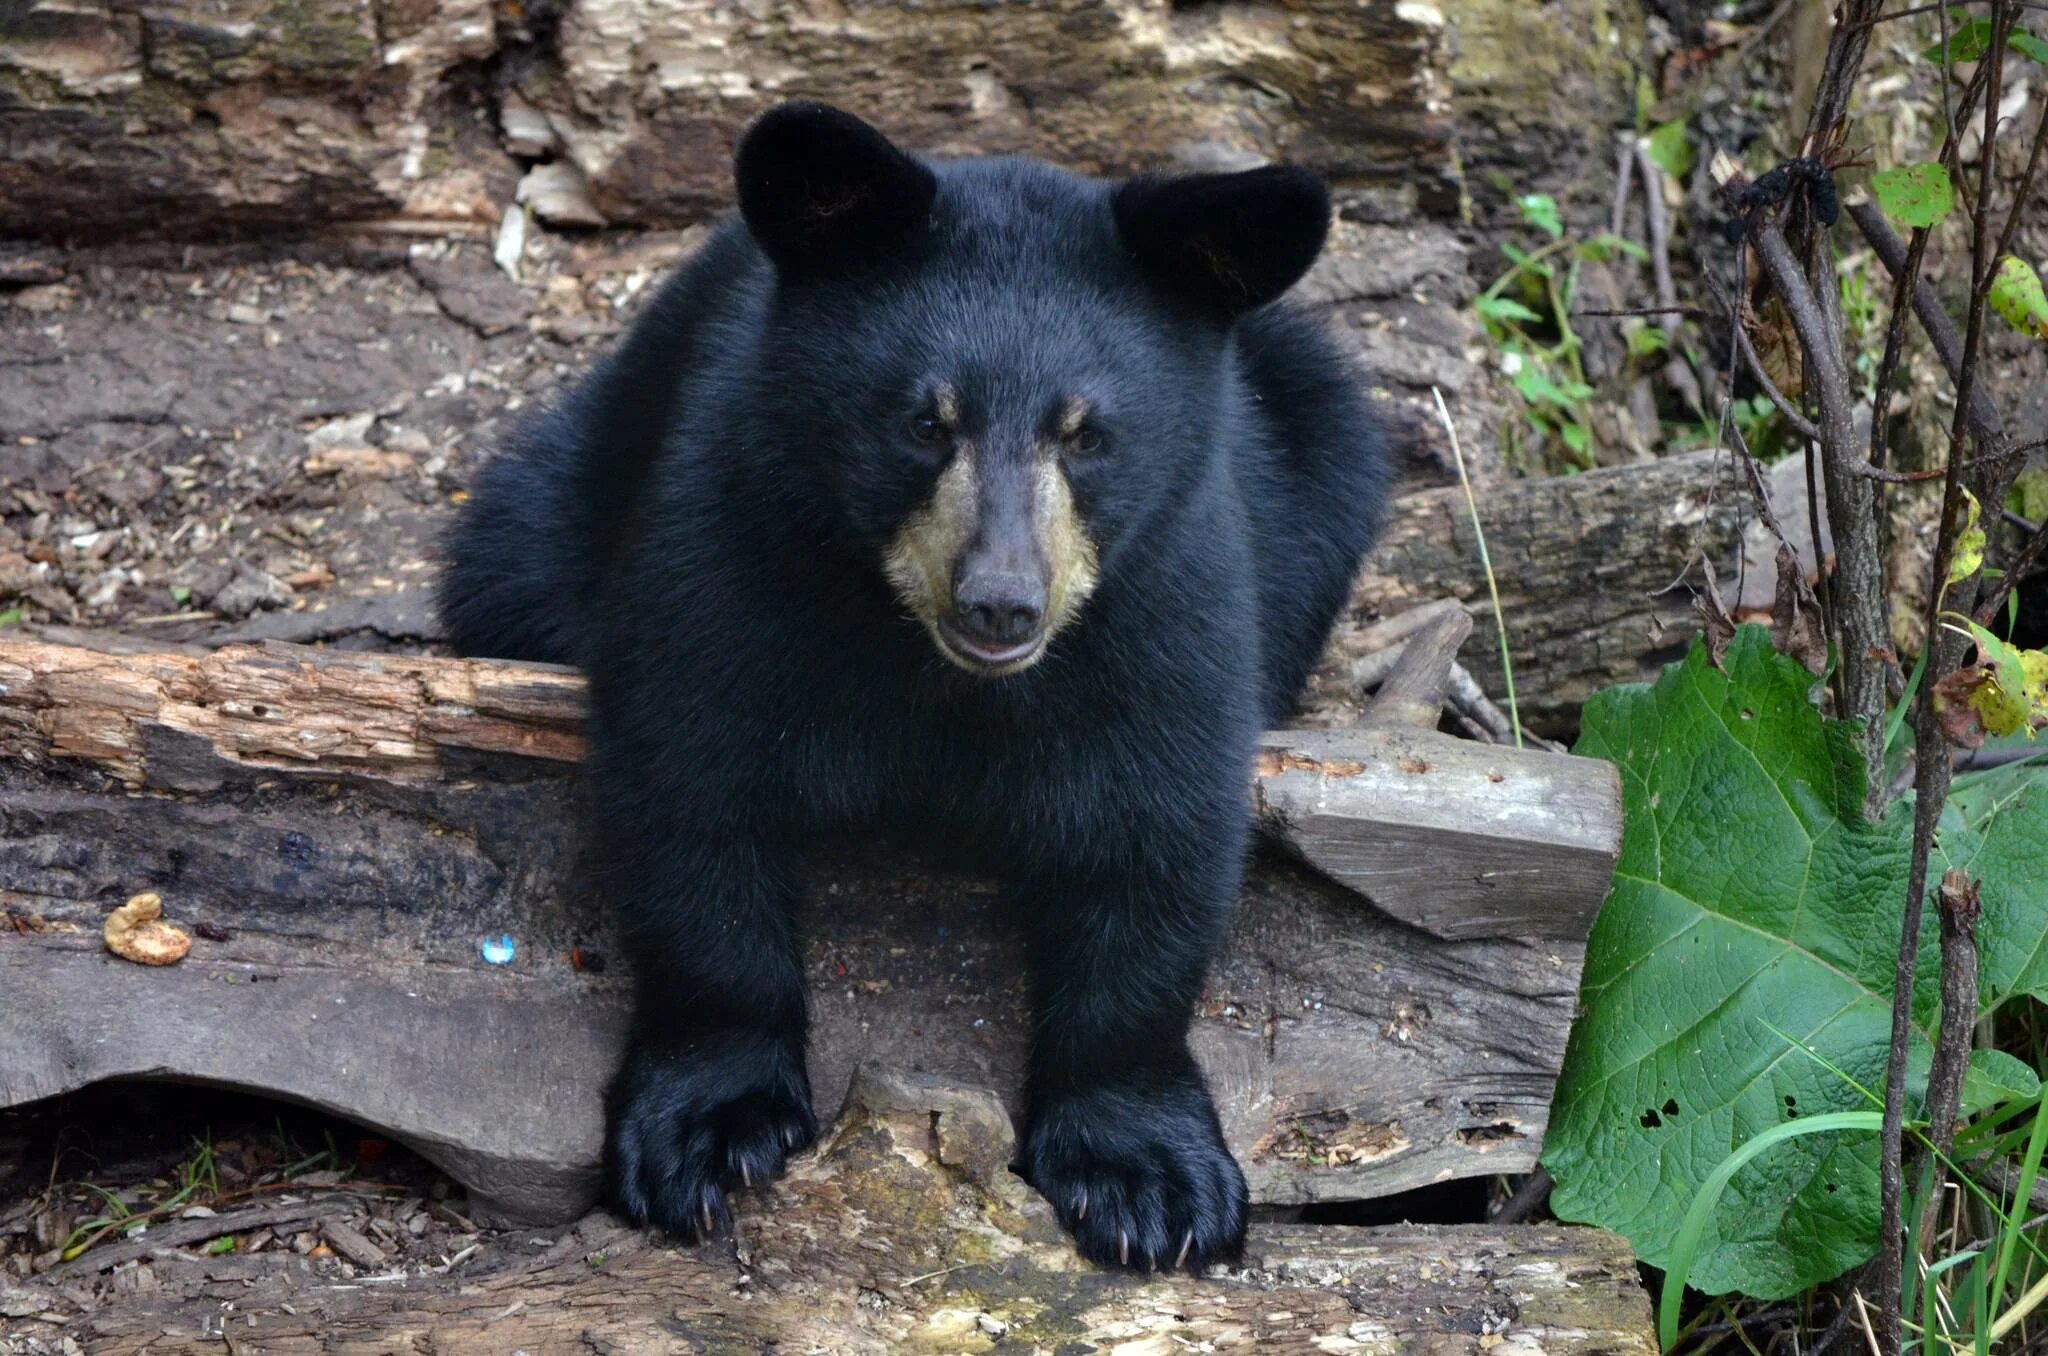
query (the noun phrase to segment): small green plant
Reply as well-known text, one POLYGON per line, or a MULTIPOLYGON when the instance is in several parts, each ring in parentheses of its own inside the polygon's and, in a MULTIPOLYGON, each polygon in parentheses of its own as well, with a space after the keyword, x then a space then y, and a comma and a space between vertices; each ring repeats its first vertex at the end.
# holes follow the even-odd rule
MULTIPOLYGON (((1593 467, 1591 405, 1595 392, 1584 376, 1581 339, 1569 321, 1583 263, 1625 255, 1646 258, 1639 245, 1607 233, 1580 240, 1566 233, 1557 203, 1547 196, 1531 194, 1517 200, 1523 224, 1548 238, 1530 249, 1506 242, 1500 247, 1512 266, 1476 299, 1474 306, 1488 337, 1500 354, 1500 366, 1522 398, 1526 424, 1509 432, 1509 459, 1527 469, 1562 471, 1593 467)), ((1663 333, 1638 326, 1630 338, 1630 351, 1646 358, 1662 350, 1663 333), (1656 333, 1656 340, 1636 337, 1645 332, 1656 333)))

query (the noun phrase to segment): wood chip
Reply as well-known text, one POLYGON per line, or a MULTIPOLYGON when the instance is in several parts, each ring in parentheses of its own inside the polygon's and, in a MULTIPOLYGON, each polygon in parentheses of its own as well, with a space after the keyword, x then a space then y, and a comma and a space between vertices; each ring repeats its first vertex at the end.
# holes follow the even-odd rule
POLYGON ((334 1250, 347 1260, 364 1269, 378 1269, 388 1264, 388 1254, 384 1249, 356 1229, 338 1219, 325 1219, 320 1222, 320 1232, 334 1250))

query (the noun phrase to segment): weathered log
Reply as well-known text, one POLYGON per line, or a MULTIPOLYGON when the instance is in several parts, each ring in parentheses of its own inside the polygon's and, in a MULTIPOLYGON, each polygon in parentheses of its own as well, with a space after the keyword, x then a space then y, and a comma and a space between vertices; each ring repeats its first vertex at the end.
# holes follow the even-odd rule
POLYGON ((1255 1224, 1241 1268, 1214 1268, 1208 1276, 1121 1277, 1078 1265, 1045 1204, 1008 1171, 1011 1127, 998 1099, 983 1091, 864 1071, 822 1147, 796 1161, 765 1203, 741 1203, 737 1243, 683 1251, 601 1220, 589 1219, 525 1258, 488 1249, 451 1276, 326 1278, 304 1263, 252 1275, 225 1260, 172 1251, 155 1261, 165 1294, 131 1293, 82 1314, 58 1292, 17 1286, 21 1309, 43 1302, 58 1321, 34 1329, 71 1336, 99 1354, 261 1351, 277 1356, 429 1350, 448 1356, 516 1351, 645 1353, 772 1350, 847 1353, 1111 1350, 1131 1356, 1198 1350, 1323 1353, 1652 1353, 1648 1303, 1625 1242, 1600 1230, 1551 1226, 1354 1228, 1255 1224))
MULTIPOLYGON (((18 920, 0 939, 0 1106, 119 1076, 162 1075, 248 1086, 341 1111, 411 1143, 509 1216, 562 1220, 589 1203, 599 1140, 598 1091, 611 1066, 625 995, 620 976, 594 969, 608 949, 602 910, 579 885, 575 865, 581 680, 565 671, 479 661, 333 653, 282 646, 120 656, 27 640, 0 640, 0 901, 18 920), (197 934, 190 955, 170 970, 147 970, 106 957, 98 936, 105 911, 142 888, 161 893, 170 920, 197 934), (484 965, 478 944, 503 933, 518 947, 511 965, 484 965)), ((1523 1171, 1535 1160, 1575 998, 1583 938, 1618 846, 1618 788, 1607 765, 1400 730, 1269 735, 1255 795, 1305 857, 1362 886, 1382 907, 1279 861, 1255 872, 1193 1036, 1257 1200, 1287 1202, 1380 1195, 1452 1176, 1523 1171)), ((823 872, 808 962, 816 1013, 812 1083, 823 1107, 837 1103, 856 1058, 876 1057, 989 1085, 1015 1086, 1023 1027, 1022 957, 983 887, 856 866, 823 872)))
MULTIPOLYGON (((1663 665, 1680 658, 1696 627, 1689 587, 1703 583, 1694 557, 1704 552, 1723 581, 1735 581, 1747 492, 1727 477, 1728 459, 1702 453, 1563 477, 1496 482, 1478 488, 1479 511, 1500 590, 1523 722, 1544 734, 1570 733, 1586 696, 1610 684, 1652 679, 1663 665)), ((1382 537, 1355 586, 1350 607, 1311 686, 1308 715, 1316 724, 1351 724, 1358 716, 1357 690, 1349 672, 1370 622, 1446 596, 1465 602, 1478 621, 1460 656, 1496 701, 1504 698, 1495 625, 1464 492, 1453 486, 1404 495, 1395 502, 1382 537)), ((1756 568, 1770 571, 1768 554, 1756 568)))
POLYGON ((564 224, 686 224, 730 203, 729 154, 740 127, 774 101, 798 95, 839 100, 887 121, 910 144, 936 151, 1029 152, 1096 169, 1236 165, 1282 156, 1449 211, 1462 187, 1447 152, 1461 119, 1464 172, 1513 161, 1520 191, 1571 181, 1603 146, 1594 109, 1625 110, 1628 86, 1607 10, 1582 0, 1534 15, 1508 0, 1456 0, 1440 5, 1177 6, 1165 0, 1047 0, 1027 5, 734 6, 702 0, 581 0, 575 5, 502 6, 476 0, 367 6, 352 0, 227 0, 200 8, 34 0, 0 9, 0 235, 217 235, 249 227, 290 232, 352 219, 436 229, 495 220, 523 171, 535 209, 564 224))

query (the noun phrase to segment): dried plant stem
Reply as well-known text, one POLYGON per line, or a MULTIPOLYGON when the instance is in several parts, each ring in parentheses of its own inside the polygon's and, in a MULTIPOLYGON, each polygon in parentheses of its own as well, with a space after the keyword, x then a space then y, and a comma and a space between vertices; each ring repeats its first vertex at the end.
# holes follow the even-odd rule
POLYGON ((1504 684, 1516 748, 1523 748, 1523 733, 1515 690, 1507 631, 1495 576, 1458 436, 1439 388, 1431 387, 1439 417, 1449 437, 1474 530, 1481 562, 1487 582, 1498 633, 1504 684))
MULTIPOLYGON (((1978 972, 1977 925, 1982 911, 1978 884, 1963 869, 1945 871, 1936 900, 1942 947, 1940 963, 1941 1014, 1937 1044, 1929 1076, 1927 1100, 1930 1114, 1929 1141, 1943 1159, 1953 1156, 1962 1087, 1973 1042, 1977 1008, 1978 972)), ((1937 1163, 1936 1191, 1930 1193, 1929 1204, 1938 1196, 1941 1180, 1937 1163)))
MULTIPOLYGON (((1664 196, 1665 176, 1651 157, 1646 139, 1636 140, 1634 154, 1643 188, 1646 230, 1659 307, 1674 307, 1678 296, 1669 261, 1670 231, 1664 196)), ((1667 382, 1694 411, 1705 411, 1699 383, 1674 342, 1681 316, 1668 310, 1661 315, 1659 325, 1667 340, 1667 359, 1663 374, 1667 382)))

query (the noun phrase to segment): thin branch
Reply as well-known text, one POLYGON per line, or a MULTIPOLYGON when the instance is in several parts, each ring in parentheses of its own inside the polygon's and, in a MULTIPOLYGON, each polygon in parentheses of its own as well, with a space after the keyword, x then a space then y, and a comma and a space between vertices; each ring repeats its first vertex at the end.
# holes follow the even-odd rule
POLYGON ((1991 256, 1991 266, 1995 268, 1997 260, 2010 252, 2013 238, 2028 200, 2043 157, 2044 144, 2048 144, 2048 103, 2044 103, 2041 114, 2037 119, 2036 129, 2026 165, 1996 247, 1991 256))
MULTIPOLYGON (((1899 484, 1921 483, 1946 478, 1946 466, 1921 471, 1909 472, 1893 470, 1873 465, 1854 465, 1851 469, 1860 477, 1884 483, 1899 484)), ((2027 447, 2012 447, 1996 453, 1965 460, 1962 465, 1964 470, 1979 470, 2003 464, 2025 454, 2027 447)))
MULTIPOLYGON (((1930 1123, 1928 1137, 1940 1158, 1952 1158, 1962 1089, 1973 1040, 1977 1008, 1978 976, 1977 924, 1982 911, 1979 886, 1965 870, 1952 869, 1944 873, 1936 900, 1941 940, 1940 977, 1941 1011, 1936 1049, 1930 1071, 1926 1098, 1930 1123)), ((1938 1171, 1930 1201, 1939 1196, 1942 1181, 1938 1171)))
POLYGON ((2048 557, 2048 520, 2038 525, 2018 552, 2005 564, 2002 574, 1990 582, 1989 589, 1976 614, 1978 624, 1989 627, 1993 624, 2011 591, 2022 578, 2033 573, 2048 557))
MULTIPOLYGON (((1670 230, 1664 199, 1664 173, 1650 155, 1647 139, 1637 139, 1633 147, 1643 191, 1647 235, 1659 307, 1675 307, 1678 303, 1669 257, 1670 230)), ((1669 343, 1676 335, 1680 317, 1667 311, 1659 322, 1667 341, 1667 360, 1663 373, 1666 382, 1693 411, 1703 414, 1705 407, 1698 379, 1682 358, 1676 346, 1669 343)))
MULTIPOLYGON (((1903 1323, 1899 1300, 1904 1277, 1903 1188, 1903 1123, 1907 1056, 1912 1024, 1912 1001, 1932 842, 1953 775, 1947 740, 1935 711, 1934 695, 1941 681, 1961 657, 1959 640, 1940 625, 1961 509, 1963 449, 1969 431, 1988 289, 1989 209, 1995 153, 2002 61, 1993 58, 1980 64, 1989 71, 1984 100, 1984 122, 1970 264, 1972 285, 1957 385, 1957 402, 1950 432, 1944 493, 1926 615, 1927 665, 1915 710, 1915 783, 1914 828, 1908 889, 1903 912, 1893 999, 1891 1042, 1887 1065, 1880 1168, 1881 1218, 1877 1265, 1878 1333, 1881 1356, 1897 1356, 1902 1345, 1903 1323)), ((1995 0, 1991 18, 1990 51, 2002 53, 2016 15, 2003 0, 1995 0)), ((1974 584, 1964 580, 1964 607, 1974 600, 1974 584)))
POLYGON ((1632 186, 1635 158, 1631 138, 1624 140, 1619 150, 1616 169, 1616 183, 1610 213, 1610 234, 1624 237, 1627 205, 1632 186))
POLYGON ((1599 309, 1581 309, 1570 312, 1570 318, 1652 318, 1670 315, 1691 319, 1702 320, 1714 318, 1715 313, 1696 307, 1681 305, 1599 309))
POLYGON ((1940 1017, 1935 1050, 1929 1072, 1926 1099, 1930 1123, 1927 1137, 1934 1150, 1929 1187, 1917 1231, 1922 1239, 1932 1236, 1935 1212, 1946 1185, 1945 1163, 1952 1159, 1963 1088, 1977 1022, 1978 964, 1977 924, 1982 911, 1979 885, 1965 870, 1951 869, 1944 873, 1936 900, 1941 940, 1940 973, 1940 1017))
POLYGON ((1804 137, 1808 145, 1816 144, 1822 134, 1839 125, 1845 118, 1851 91, 1861 67, 1871 35, 1871 23, 1883 10, 1883 0, 1845 0, 1837 9, 1837 26, 1829 41, 1823 71, 1815 93, 1804 137))
POLYGON ((1715 276, 1709 272, 1702 275, 1726 314, 1728 322, 1733 328, 1736 350, 1740 360, 1769 400, 1799 436, 1816 443, 1821 439, 1820 430, 1793 405, 1767 374, 1736 308, 1715 276))
MULTIPOLYGON (((1861 721, 1858 738, 1867 766, 1876 770, 1882 763, 1883 714, 1886 708, 1885 660, 1891 651, 1878 534, 1876 488, 1850 468, 1862 462, 1854 435, 1851 392, 1835 339, 1827 333, 1827 319, 1777 221, 1760 217, 1751 232, 1761 264, 1785 306, 1803 350, 1820 410, 1818 442, 1836 561, 1833 615, 1838 626, 1843 719, 1861 721)), ((1882 814, 1889 792, 1882 778, 1872 773, 1865 815, 1873 820, 1882 814)))
POLYGON ((1869 467, 1875 473, 1888 466, 1888 416, 1896 367, 1902 350, 1909 296, 1917 301, 1917 286, 1922 262, 1930 234, 1925 228, 1914 228, 1902 264, 1894 269, 1893 292, 1885 345, 1876 377, 1869 458, 1869 467))
POLYGON ((1523 1178, 1510 1196, 1492 1216, 1492 1222, 1499 1224, 1522 1223, 1544 1208, 1554 1184, 1546 1170, 1540 1164, 1523 1178))
MULTIPOLYGON (((1912 299, 1914 312, 1951 380, 1959 379, 1962 366, 1962 339, 1938 295, 1924 280, 1916 279, 1912 299)), ((1874 203, 1849 204, 1845 210, 1896 280, 1908 258, 1908 247, 1900 241, 1874 203)), ((1970 430, 1980 447, 1995 447, 2004 440, 2002 418, 1986 391, 1974 389, 1970 398, 1970 430)))

